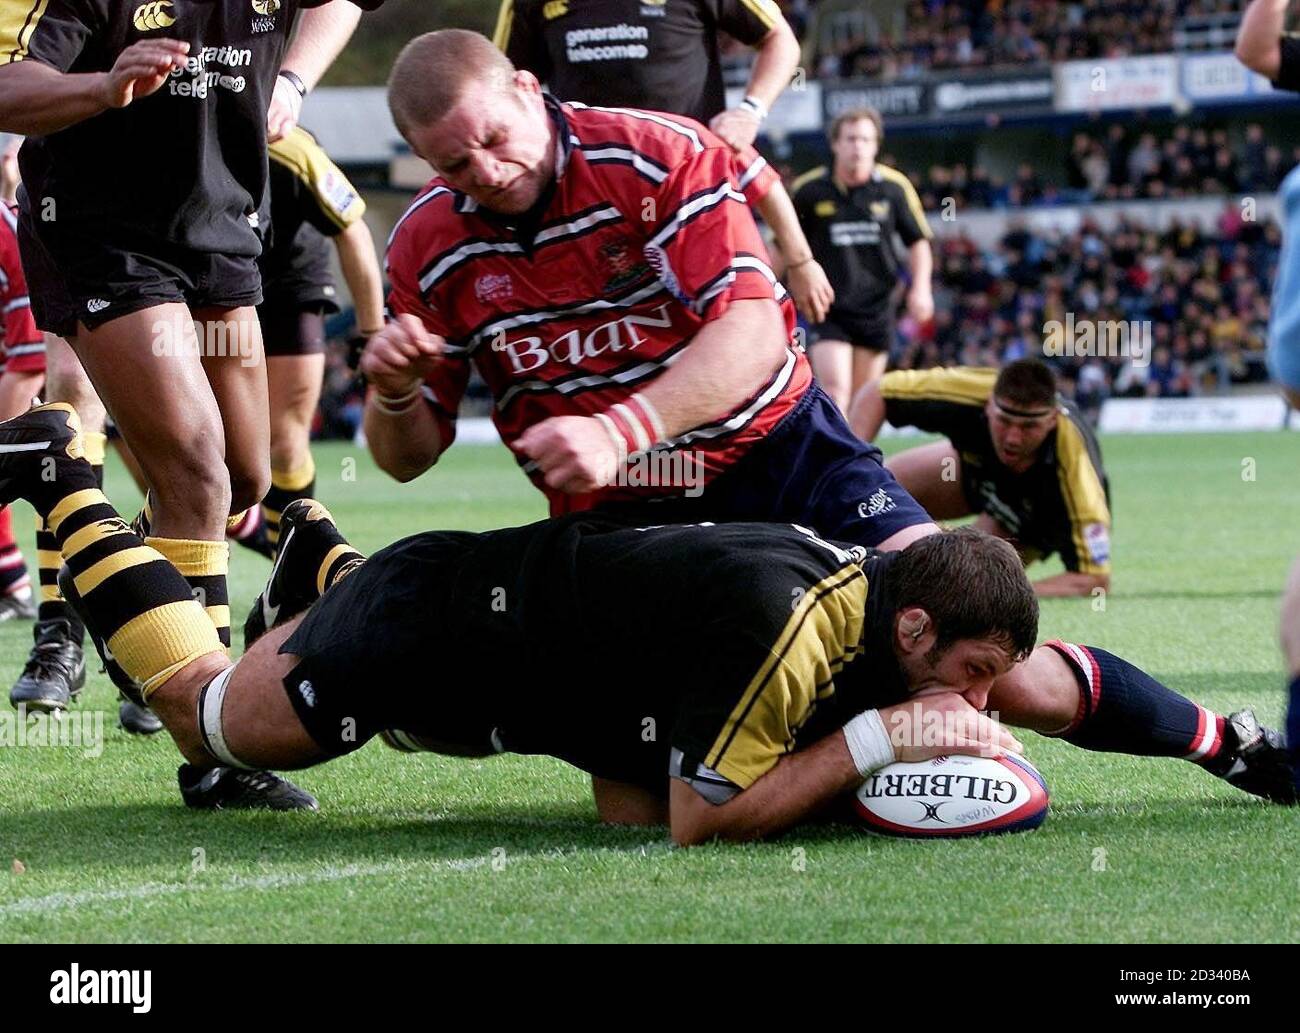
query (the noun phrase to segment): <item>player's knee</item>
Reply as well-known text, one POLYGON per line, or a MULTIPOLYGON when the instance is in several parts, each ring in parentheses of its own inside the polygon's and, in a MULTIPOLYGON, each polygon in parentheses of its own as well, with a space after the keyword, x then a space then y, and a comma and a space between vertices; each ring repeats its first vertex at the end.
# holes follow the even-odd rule
POLYGON ((1046 734, 1060 732, 1076 719, 1080 702, 1080 689, 1070 666, 1056 650, 1047 646, 1039 646, 1029 658, 995 681, 987 705, 1002 721, 1046 734))
POLYGON ((156 496, 156 509, 170 514, 182 514, 206 524, 224 523, 231 510, 231 482, 220 452, 197 441, 181 445, 159 465, 156 452, 146 474, 156 496))
POLYGON ((230 496, 231 500, 230 513, 239 513, 260 503, 270 489, 271 483, 271 470, 269 462, 243 464, 232 464, 229 470, 230 496))

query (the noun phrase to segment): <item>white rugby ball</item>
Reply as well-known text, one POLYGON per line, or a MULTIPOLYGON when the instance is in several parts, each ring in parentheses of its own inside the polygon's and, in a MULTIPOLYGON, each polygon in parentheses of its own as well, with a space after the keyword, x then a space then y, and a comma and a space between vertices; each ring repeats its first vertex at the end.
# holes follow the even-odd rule
POLYGON ((994 758, 954 755, 913 763, 896 762, 874 772, 854 794, 854 808, 869 830, 882 834, 925 838, 966 836, 1029 830, 1042 824, 1049 809, 1049 793, 1044 779, 1030 763, 1019 756, 1003 755, 994 758))

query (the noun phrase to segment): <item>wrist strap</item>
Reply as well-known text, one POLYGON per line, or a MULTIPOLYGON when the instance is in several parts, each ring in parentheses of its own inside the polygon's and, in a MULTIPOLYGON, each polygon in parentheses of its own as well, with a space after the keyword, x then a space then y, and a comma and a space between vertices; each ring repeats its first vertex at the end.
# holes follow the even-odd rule
POLYGON ((410 410, 421 395, 422 385, 417 384, 410 392, 399 397, 386 396, 377 389, 371 394, 371 401, 379 411, 392 415, 400 415, 410 410))
POLYGON ((864 779, 880 768, 895 761, 896 755, 878 710, 869 710, 861 713, 849 721, 843 728, 844 737, 856 769, 864 779))
POLYGON ((655 406, 643 395, 638 393, 615 405, 597 416, 616 443, 620 445, 624 455, 648 450, 667 437, 663 422, 655 406))
POLYGON ((286 80, 299 93, 300 97, 305 98, 308 92, 306 85, 300 77, 294 72, 287 70, 282 70, 278 73, 278 77, 286 80))
POLYGON ((740 103, 739 107, 747 109, 757 117, 760 123, 766 120, 768 115, 768 111, 761 101, 751 95, 746 95, 740 103))

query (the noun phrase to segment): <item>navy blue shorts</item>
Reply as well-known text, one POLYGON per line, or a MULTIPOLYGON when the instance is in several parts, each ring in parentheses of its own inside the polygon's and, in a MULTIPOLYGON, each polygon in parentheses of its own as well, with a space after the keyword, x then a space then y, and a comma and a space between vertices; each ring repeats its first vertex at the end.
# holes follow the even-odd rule
POLYGON ((873 548, 905 528, 933 520, 883 465, 880 449, 855 437, 835 403, 814 382, 789 415, 732 467, 707 484, 696 498, 681 496, 600 507, 602 511, 645 525, 696 522, 773 522, 801 524, 828 539, 873 548))

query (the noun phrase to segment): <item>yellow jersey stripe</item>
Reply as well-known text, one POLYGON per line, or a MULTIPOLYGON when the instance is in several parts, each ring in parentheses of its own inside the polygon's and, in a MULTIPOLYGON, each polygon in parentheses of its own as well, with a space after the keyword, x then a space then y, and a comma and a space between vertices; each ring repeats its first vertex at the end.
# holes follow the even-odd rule
POLYGON ((757 19, 770 31, 782 17, 778 7, 770 0, 741 0, 744 4, 757 19))
POLYGON ((933 235, 926 218, 922 204, 911 182, 905 174, 891 167, 878 164, 876 167, 884 178, 899 185, 903 192, 909 208, 914 218, 925 234, 926 238, 930 239, 933 235))
POLYGON ((513 0, 503 0, 499 12, 493 36, 493 44, 504 53, 507 49, 513 24, 514 10, 513 0))
POLYGON ((827 166, 819 166, 804 173, 795 179, 792 183, 789 192, 792 197, 799 190, 808 183, 824 175, 827 171, 827 166))
POLYGON ((290 133, 268 146, 268 157, 283 167, 287 168, 322 201, 321 208, 340 229, 346 229, 364 214, 366 207, 360 194, 310 133, 300 127, 295 127, 290 133), (322 193, 321 184, 331 172, 350 189, 356 199, 348 206, 345 218, 340 216, 333 202, 322 193))
POLYGON ((0 65, 14 63, 27 58, 30 40, 49 5, 48 0, 0 0, 0 65))
POLYGON ((705 764, 742 788, 747 788, 794 747, 795 735, 818 702, 833 693, 832 676, 857 649, 862 636, 867 588, 866 575, 855 566, 829 574, 807 591, 781 631, 768 656, 749 683, 706 756, 705 764))
POLYGON ((977 406, 984 405, 992 393, 999 370, 983 367, 943 367, 929 370, 898 370, 885 374, 878 383, 882 398, 918 401, 940 401, 977 406))
POLYGON ((1089 454, 1082 433, 1063 411, 1057 422, 1056 443, 1058 478, 1070 523, 1079 571, 1083 573, 1107 573, 1110 565, 1094 563, 1084 531, 1088 525, 1103 524, 1109 531, 1110 515, 1101 480, 1089 454))

